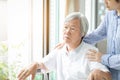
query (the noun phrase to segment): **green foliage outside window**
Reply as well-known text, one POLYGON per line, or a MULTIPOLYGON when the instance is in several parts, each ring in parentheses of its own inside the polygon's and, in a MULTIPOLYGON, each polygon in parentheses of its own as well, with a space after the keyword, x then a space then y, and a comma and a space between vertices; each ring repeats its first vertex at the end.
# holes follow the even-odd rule
POLYGON ((0 45, 0 80, 9 80, 8 77, 8 73, 9 75, 8 70, 8 64, 7 60, 8 58, 7 57, 8 53, 8 49, 7 44, 6 44, 3 42, 1 42, 0 45))

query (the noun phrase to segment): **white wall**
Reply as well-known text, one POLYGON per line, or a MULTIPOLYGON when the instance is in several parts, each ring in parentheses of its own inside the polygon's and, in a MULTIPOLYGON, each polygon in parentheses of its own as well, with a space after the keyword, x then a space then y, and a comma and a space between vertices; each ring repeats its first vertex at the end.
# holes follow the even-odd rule
POLYGON ((6 41, 7 39, 7 0, 0 0, 0 41, 6 41))

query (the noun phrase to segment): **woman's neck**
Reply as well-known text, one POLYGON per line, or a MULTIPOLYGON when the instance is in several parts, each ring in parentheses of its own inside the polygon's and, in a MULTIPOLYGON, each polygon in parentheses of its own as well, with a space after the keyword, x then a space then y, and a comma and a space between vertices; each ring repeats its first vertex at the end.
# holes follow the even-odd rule
POLYGON ((79 46, 81 44, 82 40, 78 41, 77 43, 71 44, 67 44, 67 48, 68 52, 72 51, 73 50, 79 46))
POLYGON ((120 16, 120 9, 117 10, 117 15, 120 16))

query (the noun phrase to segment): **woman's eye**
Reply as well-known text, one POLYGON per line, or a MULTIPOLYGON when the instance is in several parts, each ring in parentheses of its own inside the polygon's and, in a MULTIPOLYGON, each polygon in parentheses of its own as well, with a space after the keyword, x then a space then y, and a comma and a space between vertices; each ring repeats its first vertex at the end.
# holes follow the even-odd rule
POLYGON ((69 27, 65 26, 64 29, 67 29, 69 27))
POLYGON ((75 28, 71 28, 71 30, 75 30, 75 28))

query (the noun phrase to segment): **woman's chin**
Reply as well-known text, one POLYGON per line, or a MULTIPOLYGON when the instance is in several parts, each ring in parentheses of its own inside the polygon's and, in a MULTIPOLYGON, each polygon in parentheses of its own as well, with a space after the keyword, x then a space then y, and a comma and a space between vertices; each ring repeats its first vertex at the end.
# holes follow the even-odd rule
POLYGON ((69 44, 70 42, 70 40, 64 40, 65 45, 66 44, 69 44))

